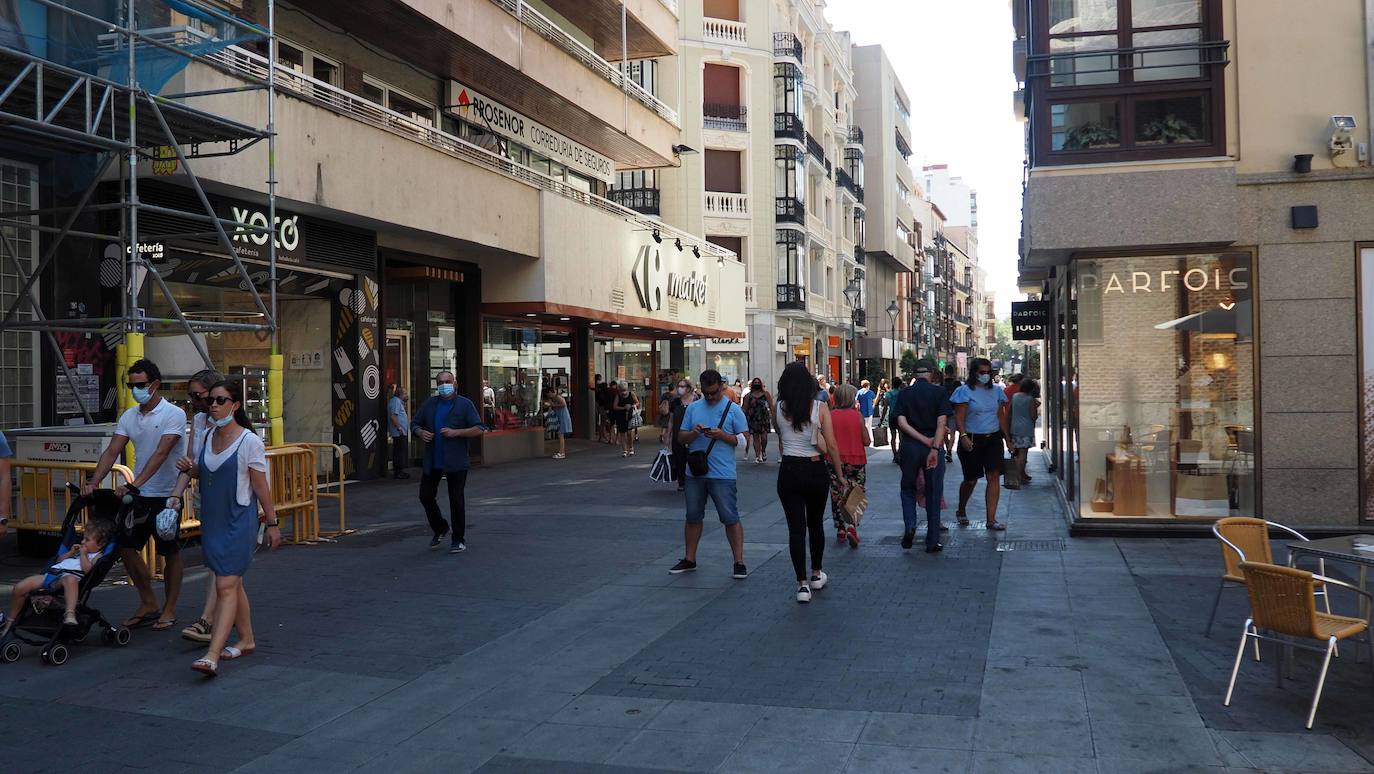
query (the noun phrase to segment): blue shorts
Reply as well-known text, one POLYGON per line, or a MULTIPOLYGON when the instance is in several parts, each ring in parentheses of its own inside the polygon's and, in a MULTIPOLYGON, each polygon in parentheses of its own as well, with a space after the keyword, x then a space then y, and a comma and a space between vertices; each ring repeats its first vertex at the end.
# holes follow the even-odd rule
POLYGON ((736 524, 740 521, 737 502, 737 481, 732 479, 699 478, 687 475, 684 480, 686 507, 686 520, 690 523, 699 523, 704 521, 706 502, 708 495, 714 504, 720 522, 727 527, 736 524))

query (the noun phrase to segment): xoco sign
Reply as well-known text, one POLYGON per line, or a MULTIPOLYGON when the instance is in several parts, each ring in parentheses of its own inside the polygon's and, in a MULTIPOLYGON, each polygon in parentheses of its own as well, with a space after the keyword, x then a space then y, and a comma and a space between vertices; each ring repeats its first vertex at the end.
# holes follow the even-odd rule
MULTIPOLYGON (((235 252, 242 257, 265 259, 269 256, 267 248, 269 234, 264 231, 270 227, 267 215, 263 210, 235 205, 229 207, 231 219, 240 225, 233 233, 232 240, 235 252)), ((299 261, 302 235, 299 215, 277 215, 271 225, 271 237, 275 242, 277 258, 281 260, 299 261)))

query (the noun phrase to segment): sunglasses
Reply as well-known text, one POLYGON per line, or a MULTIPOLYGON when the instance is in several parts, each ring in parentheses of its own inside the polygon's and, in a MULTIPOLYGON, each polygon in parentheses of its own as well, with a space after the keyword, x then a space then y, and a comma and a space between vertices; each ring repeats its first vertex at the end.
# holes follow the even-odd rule
POLYGON ((188 392, 188 395, 191 400, 196 401, 204 399, 208 393, 202 392, 188 392))
POLYGON ((149 386, 151 382, 126 382, 126 387, 131 390, 137 388, 145 388, 149 386))
POLYGON ((206 398, 206 404, 218 406, 227 404, 233 402, 232 398, 225 396, 211 396, 206 398))

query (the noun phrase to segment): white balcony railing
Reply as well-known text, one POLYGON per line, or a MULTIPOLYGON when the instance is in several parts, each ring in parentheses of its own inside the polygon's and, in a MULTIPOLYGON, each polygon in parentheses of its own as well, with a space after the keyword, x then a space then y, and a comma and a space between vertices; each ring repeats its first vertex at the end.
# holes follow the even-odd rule
MULTIPOLYGON (((423 122, 376 104, 342 89, 302 74, 278 64, 275 68, 278 90, 337 113, 419 143, 452 157, 481 166, 502 175, 619 217, 646 230, 656 230, 666 237, 681 238, 684 243, 697 246, 703 254, 738 261, 733 251, 705 241, 601 197, 586 192, 493 153, 423 122)), ((204 55, 205 59, 221 70, 260 82, 267 77, 267 60, 263 57, 235 46, 204 55)))
POLYGON ((634 99, 655 112, 675 126, 680 126, 678 113, 636 82, 623 74, 619 68, 605 60, 539 12, 520 0, 491 0, 496 4, 514 15, 526 26, 583 63, 587 67, 605 78, 615 86, 624 90, 634 99))
POLYGON ((733 45, 744 46, 747 42, 747 24, 737 21, 705 17, 703 21, 703 40, 733 45))
POLYGON ((707 216, 734 218, 749 218, 748 195, 739 193, 705 192, 705 198, 704 211, 707 216))

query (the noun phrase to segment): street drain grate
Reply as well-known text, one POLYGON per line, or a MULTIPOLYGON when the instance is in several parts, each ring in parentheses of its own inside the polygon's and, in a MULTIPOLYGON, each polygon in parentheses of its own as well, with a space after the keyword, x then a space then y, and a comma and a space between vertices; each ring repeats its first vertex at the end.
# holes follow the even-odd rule
POLYGON ((1060 538, 1051 540, 1014 540, 998 542, 996 550, 1000 552, 1015 551, 1063 551, 1065 547, 1064 539, 1060 538))

